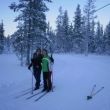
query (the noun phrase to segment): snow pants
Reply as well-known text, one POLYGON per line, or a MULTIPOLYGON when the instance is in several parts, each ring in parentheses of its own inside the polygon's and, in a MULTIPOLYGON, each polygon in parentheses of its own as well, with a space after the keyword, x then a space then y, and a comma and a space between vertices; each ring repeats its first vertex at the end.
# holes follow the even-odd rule
POLYGON ((35 74, 33 74, 35 78, 36 82, 35 84, 35 88, 39 88, 40 87, 41 75, 41 69, 35 69, 34 67, 34 72, 33 73, 35 74))
POLYGON ((51 79, 51 72, 43 72, 43 77, 44 89, 48 91, 51 90, 52 86, 51 79))

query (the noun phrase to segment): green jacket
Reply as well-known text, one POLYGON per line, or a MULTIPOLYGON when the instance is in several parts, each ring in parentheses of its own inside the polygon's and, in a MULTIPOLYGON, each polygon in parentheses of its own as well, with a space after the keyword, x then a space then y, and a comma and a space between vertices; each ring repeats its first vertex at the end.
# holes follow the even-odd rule
POLYGON ((49 72, 49 57, 48 56, 44 56, 42 60, 42 71, 45 72, 49 72))

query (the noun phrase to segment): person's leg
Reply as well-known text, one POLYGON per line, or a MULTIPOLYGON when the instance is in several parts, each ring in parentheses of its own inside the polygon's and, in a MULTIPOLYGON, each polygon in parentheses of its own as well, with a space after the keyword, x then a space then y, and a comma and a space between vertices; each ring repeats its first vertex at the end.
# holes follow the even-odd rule
POLYGON ((43 72, 43 79, 44 87, 43 91, 47 90, 47 73, 45 72, 43 72))
POLYGON ((36 88, 39 89, 40 85, 40 81, 41 71, 38 69, 36 73, 36 88))
POLYGON ((47 91, 49 92, 50 91, 52 87, 51 76, 52 73, 50 72, 48 72, 48 78, 47 79, 48 83, 48 87, 47 91))
POLYGON ((36 90, 37 80, 37 71, 34 67, 33 72, 34 70, 33 74, 35 79, 35 88, 36 90))

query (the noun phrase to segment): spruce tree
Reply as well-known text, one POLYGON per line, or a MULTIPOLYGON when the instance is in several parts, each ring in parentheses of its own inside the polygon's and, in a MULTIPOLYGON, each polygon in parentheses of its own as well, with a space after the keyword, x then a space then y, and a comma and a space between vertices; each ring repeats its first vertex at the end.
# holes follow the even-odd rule
POLYGON ((63 52, 63 38, 62 40, 63 32, 63 27, 62 29, 63 23, 63 14, 64 14, 61 6, 59 9, 59 14, 56 21, 56 30, 57 44, 57 51, 59 52, 63 52))
POLYGON ((69 19, 67 10, 65 10, 64 13, 63 17, 62 30, 62 37, 63 41, 62 39, 63 44, 62 42, 63 46, 63 51, 65 52, 69 52, 70 48, 70 47, 69 43, 70 45, 69 41, 70 43, 69 36, 69 19))
POLYGON ((106 27, 104 35, 104 39, 105 47, 105 53, 110 55, 110 21, 106 27))
MULTIPOLYGON (((13 2, 10 6, 10 10, 11 8, 14 12, 18 12, 20 13, 15 20, 16 22, 20 22, 21 23, 23 28, 22 31, 24 32, 22 32, 24 39, 23 37, 23 42, 26 46, 26 61, 28 65, 29 63, 31 54, 32 54, 35 49, 35 47, 38 47, 44 44, 43 42, 45 38, 46 28, 46 17, 45 12, 49 10, 48 9, 45 3, 46 2, 51 2, 51 0, 44 0, 46 1, 42 0, 19 0, 19 3, 18 4, 14 3, 13 2)), ((19 33, 19 30, 18 31, 19 33)))
POLYGON ((90 31, 89 44, 88 43, 89 51, 90 53, 94 53, 95 51, 95 40, 94 42, 95 38, 95 24, 96 24, 94 20, 91 22, 91 26, 90 29, 91 27, 90 31))
POLYGON ((74 38, 75 36, 74 43, 74 48, 76 52, 81 53, 83 44, 83 40, 82 29, 82 22, 81 11, 79 3, 76 9, 74 20, 74 38))
POLYGON ((4 51, 4 46, 5 38, 4 33, 4 29, 3 20, 1 24, 0 22, 0 53, 1 55, 4 51))
POLYGON ((95 0, 87 0, 87 4, 85 6, 84 13, 85 19, 86 23, 85 21, 86 26, 86 30, 85 39, 85 48, 86 46, 85 51, 85 55, 88 55, 88 52, 91 52, 90 48, 91 46, 91 41, 92 43, 91 39, 93 39, 90 37, 93 37, 91 33, 91 28, 92 20, 93 22, 96 17, 95 14, 95 0))
POLYGON ((57 45, 57 50, 59 50, 59 52, 68 52, 70 50, 70 46, 69 41, 70 43, 69 38, 69 19, 67 10, 63 11, 61 6, 59 9, 59 14, 57 18, 57 22, 55 23, 57 23, 57 27, 56 32, 57 41, 58 47, 57 45))
POLYGON ((95 39, 95 52, 99 54, 100 54, 104 51, 102 50, 103 48, 103 28, 100 23, 99 21, 97 24, 96 34, 95 39))
POLYGON ((6 53, 11 53, 11 36, 8 35, 5 39, 5 49, 6 53))
POLYGON ((57 45, 55 32, 54 31, 50 25, 50 23, 48 22, 46 35, 47 35, 48 44, 48 48, 51 54, 52 52, 53 54, 53 50, 55 53, 57 45))
POLYGON ((68 42, 69 52, 73 52, 74 50, 74 38, 75 40, 74 35, 74 31, 72 30, 74 30, 72 22, 69 26, 68 31, 69 35, 68 33, 68 42))

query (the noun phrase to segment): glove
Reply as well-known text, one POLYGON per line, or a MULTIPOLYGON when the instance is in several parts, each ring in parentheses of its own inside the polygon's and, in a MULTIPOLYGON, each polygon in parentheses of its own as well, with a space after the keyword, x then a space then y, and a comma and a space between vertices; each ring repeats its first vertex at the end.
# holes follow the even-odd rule
POLYGON ((30 70, 30 66, 28 66, 29 71, 30 70))

